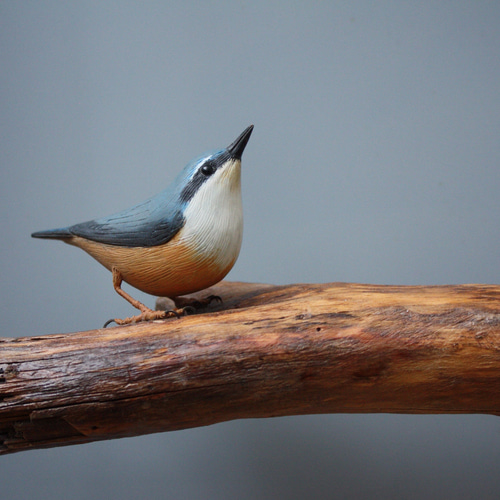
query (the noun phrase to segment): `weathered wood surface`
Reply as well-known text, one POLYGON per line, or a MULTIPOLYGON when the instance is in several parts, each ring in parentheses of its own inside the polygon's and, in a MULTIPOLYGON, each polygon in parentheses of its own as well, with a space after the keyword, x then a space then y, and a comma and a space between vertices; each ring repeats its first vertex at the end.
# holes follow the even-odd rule
POLYGON ((307 284, 279 286, 224 282, 207 292, 221 295, 225 303, 206 313, 177 319, 68 334, 0 340, 0 449, 2 453, 193 427, 239 418, 337 412, 458 413, 500 414, 500 286, 480 285, 413 287, 348 284, 307 284))

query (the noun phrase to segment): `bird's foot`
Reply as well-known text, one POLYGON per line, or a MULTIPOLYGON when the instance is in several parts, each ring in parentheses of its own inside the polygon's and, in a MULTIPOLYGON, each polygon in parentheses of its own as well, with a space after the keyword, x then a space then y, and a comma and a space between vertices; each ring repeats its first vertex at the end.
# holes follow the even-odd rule
POLYGON ((178 318, 186 313, 181 309, 172 310, 164 311, 154 311, 148 308, 144 308, 140 314, 122 319, 117 318, 108 320, 104 325, 103 328, 105 328, 110 324, 114 322, 118 325, 124 325, 136 323, 146 321, 151 321, 160 319, 164 319, 174 317, 178 318))
POLYGON ((205 308, 214 301, 222 303, 221 297, 216 295, 211 295, 202 299, 196 299, 184 297, 175 297, 173 300, 175 304, 176 308, 171 310, 158 310, 154 311, 148 308, 141 303, 137 302, 137 307, 141 309, 141 314, 134 316, 121 319, 116 318, 108 320, 102 328, 106 328, 109 324, 114 323, 118 325, 126 325, 146 321, 150 321, 175 317, 179 318, 183 316, 195 313, 197 310, 205 308))
POLYGON ((197 299, 185 297, 177 297, 173 298, 175 305, 178 310, 182 310, 184 314, 188 314, 197 310, 202 309, 206 307, 215 301, 222 303, 221 297, 216 295, 211 295, 207 297, 202 299, 197 299))
POLYGON ((103 328, 106 328, 110 324, 114 322, 118 325, 124 325, 146 321, 169 318, 174 316, 178 318, 186 313, 183 309, 165 310, 158 310, 154 311, 139 301, 133 298, 121 288, 123 278, 119 270, 115 267, 112 268, 113 278, 113 284, 115 291, 132 305, 141 311, 141 314, 123 319, 110 319, 104 324, 103 328))

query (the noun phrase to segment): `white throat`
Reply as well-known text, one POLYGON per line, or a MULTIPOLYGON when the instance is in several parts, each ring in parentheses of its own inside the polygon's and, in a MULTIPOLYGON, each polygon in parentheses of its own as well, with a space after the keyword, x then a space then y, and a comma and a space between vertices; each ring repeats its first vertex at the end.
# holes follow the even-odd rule
POLYGON ((210 260, 220 269, 229 271, 237 258, 241 247, 243 228, 243 216, 241 194, 241 160, 229 160, 212 175, 199 189, 189 203, 184 213, 185 223, 180 235, 180 241, 188 245, 200 258, 210 260))

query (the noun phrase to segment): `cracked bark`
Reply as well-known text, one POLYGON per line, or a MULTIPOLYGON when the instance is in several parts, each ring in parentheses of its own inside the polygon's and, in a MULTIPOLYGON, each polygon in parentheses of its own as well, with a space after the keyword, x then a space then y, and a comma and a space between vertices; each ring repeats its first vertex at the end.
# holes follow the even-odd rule
MULTIPOLYGON (((282 286, 224 282, 196 296, 220 295, 225 303, 212 306, 206 313, 163 321, 59 335, 0 339, 0 453, 72 444, 202 426, 233 419, 303 414, 347 412, 448 413, 500 413, 500 287, 495 285, 471 285, 422 287, 345 284, 305 284, 282 286)), ((158 303, 168 308, 167 299, 158 299, 158 303)))

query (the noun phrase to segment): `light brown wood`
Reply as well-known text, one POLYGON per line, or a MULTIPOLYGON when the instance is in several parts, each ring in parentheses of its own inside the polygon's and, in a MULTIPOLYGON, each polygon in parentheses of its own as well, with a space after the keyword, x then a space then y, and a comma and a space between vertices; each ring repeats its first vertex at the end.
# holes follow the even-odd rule
POLYGON ((0 340, 0 444, 2 453, 194 427, 239 418, 335 412, 472 413, 500 414, 500 286, 490 285, 415 287, 350 284, 305 284, 282 286, 224 282, 196 296, 219 294, 225 301, 205 313, 176 319, 68 334, 0 340))

